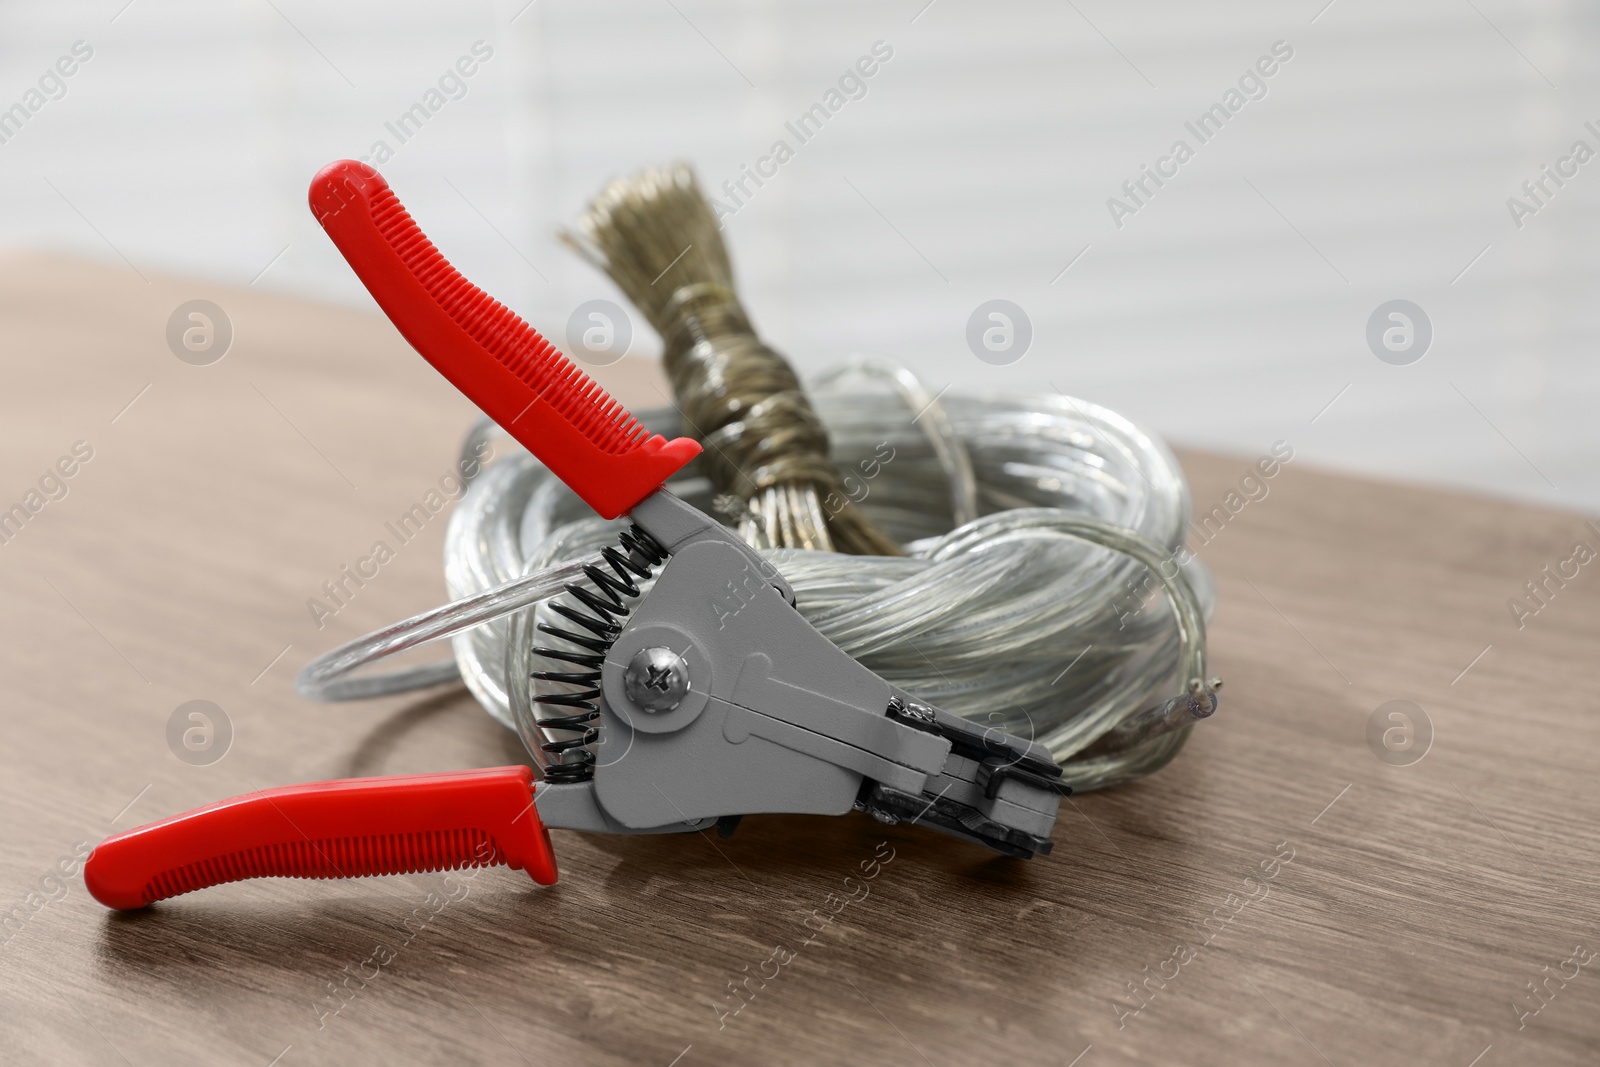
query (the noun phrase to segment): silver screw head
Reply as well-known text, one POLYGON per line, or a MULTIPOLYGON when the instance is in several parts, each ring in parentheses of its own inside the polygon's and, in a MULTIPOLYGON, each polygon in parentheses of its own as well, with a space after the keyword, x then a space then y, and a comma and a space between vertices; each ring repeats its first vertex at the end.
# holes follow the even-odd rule
POLYGON ((656 714, 668 712, 677 708, 689 691, 689 672, 681 656, 666 647, 655 646, 642 649, 633 657, 624 674, 624 687, 629 698, 645 712, 656 714))

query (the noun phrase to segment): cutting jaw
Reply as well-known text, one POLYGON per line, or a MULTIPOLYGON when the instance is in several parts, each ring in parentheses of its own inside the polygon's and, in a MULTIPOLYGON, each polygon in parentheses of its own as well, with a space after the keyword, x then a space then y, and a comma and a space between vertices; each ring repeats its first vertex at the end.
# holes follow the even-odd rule
POLYGON ((1059 769, 1042 746, 943 712, 898 690, 833 645, 793 608, 791 591, 771 565, 725 528, 664 489, 634 507, 630 518, 666 555, 650 591, 633 605, 602 654, 594 712, 594 757, 582 779, 546 781, 537 792, 540 814, 550 826, 623 833, 694 829, 766 811, 838 815, 858 808, 886 821, 920 823, 1021 858, 1050 851, 1049 834, 1064 792, 1059 769), (681 697, 674 690, 678 674, 687 682, 681 697))

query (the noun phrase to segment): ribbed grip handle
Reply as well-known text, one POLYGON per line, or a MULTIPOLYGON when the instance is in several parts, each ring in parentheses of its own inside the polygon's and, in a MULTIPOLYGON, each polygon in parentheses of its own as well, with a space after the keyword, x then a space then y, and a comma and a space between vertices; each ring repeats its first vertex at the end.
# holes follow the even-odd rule
POLYGON ((522 765, 475 771, 339 780, 289 786, 243 795, 109 837, 90 853, 83 871, 89 893, 108 907, 127 911, 204 887, 255 877, 343 878, 500 865, 525 870, 539 884, 552 884, 558 877, 548 835, 534 807, 532 772, 522 765))
POLYGON ((626 409, 524 321, 467 280, 449 264, 416 225, 382 177, 367 164, 346 160, 328 165, 314 177, 309 193, 310 209, 382 309, 413 347, 491 418, 526 447, 603 517, 615 519, 648 495, 702 450, 692 438, 667 439, 649 433, 626 409))

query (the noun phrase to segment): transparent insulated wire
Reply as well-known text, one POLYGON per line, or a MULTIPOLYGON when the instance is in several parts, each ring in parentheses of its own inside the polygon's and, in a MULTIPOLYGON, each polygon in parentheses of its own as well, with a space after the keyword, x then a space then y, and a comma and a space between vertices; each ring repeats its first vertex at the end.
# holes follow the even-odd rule
MULTIPOLYGON (((1108 409, 1060 395, 1013 398, 929 395, 907 370, 883 359, 865 357, 807 384, 814 404, 827 425, 846 493, 909 550, 909 557, 867 557, 758 546, 795 590, 798 610, 830 640, 897 687, 944 709, 1047 745, 1076 790, 1101 788, 1149 773, 1176 756, 1188 733, 1187 726, 1120 751, 1073 758, 1132 715, 1206 683, 1204 625, 1215 597, 1208 571, 1181 551, 1190 510, 1187 488, 1175 459, 1162 444, 1108 409)), ((451 679, 448 662, 386 675, 346 677, 386 655, 449 635, 456 670, 481 704, 543 762, 541 720, 567 709, 546 709, 535 697, 577 691, 578 685, 530 680, 532 673, 573 671, 572 665, 533 654, 534 646, 563 647, 562 639, 535 631, 540 622, 573 629, 553 608, 576 603, 558 589, 625 529, 628 520, 603 521, 488 419, 479 419, 462 447, 465 458, 484 440, 495 439, 498 458, 470 486, 448 525, 444 570, 453 603, 337 649, 302 671, 301 692, 315 700, 355 699, 451 679)), ((739 527, 691 464, 669 488, 691 503, 739 527)), ((656 409, 639 413, 646 427, 669 437, 681 434, 675 409, 656 409)))

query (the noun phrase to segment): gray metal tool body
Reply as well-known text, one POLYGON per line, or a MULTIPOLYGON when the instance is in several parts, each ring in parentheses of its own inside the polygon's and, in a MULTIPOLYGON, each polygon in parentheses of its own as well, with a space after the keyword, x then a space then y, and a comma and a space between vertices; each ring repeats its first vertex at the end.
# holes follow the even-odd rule
POLYGON ((591 831, 641 833, 699 830, 715 824, 728 833, 744 814, 780 812, 839 815, 858 808, 888 822, 914 821, 1021 858, 1046 853, 1064 786, 1057 765, 1041 745, 939 710, 895 688, 831 643, 793 608, 794 593, 769 563, 714 520, 662 488, 632 508, 631 519, 665 556, 650 590, 635 602, 604 653, 597 686, 598 736, 587 780, 545 780, 535 792, 540 816, 546 825, 591 831))

